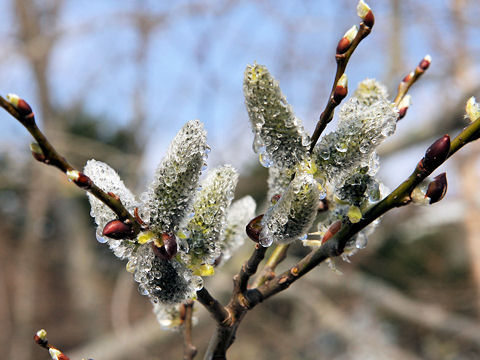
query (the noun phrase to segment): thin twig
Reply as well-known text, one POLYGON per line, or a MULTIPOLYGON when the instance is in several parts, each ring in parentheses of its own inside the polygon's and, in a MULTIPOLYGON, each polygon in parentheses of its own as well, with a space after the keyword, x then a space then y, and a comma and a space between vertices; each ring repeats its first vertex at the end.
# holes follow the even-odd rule
POLYGON ((89 192, 107 206, 117 215, 119 219, 132 225, 133 229, 133 234, 140 232, 140 225, 132 214, 125 208, 120 199, 107 193, 100 188, 90 179, 76 170, 64 157, 60 155, 46 137, 37 126, 32 112, 29 116, 22 115, 11 103, 0 95, 0 106, 6 110, 11 115, 19 121, 30 133, 40 147, 42 154, 42 162, 46 164, 54 166, 64 173, 75 172, 82 176, 81 181, 72 181, 79 187, 89 192))
POLYGON ((197 300, 205 307, 210 314, 216 321, 216 322, 220 324, 226 322, 230 317, 228 310, 217 300, 211 296, 211 295, 205 287, 204 287, 196 292, 197 296, 197 300))
POLYGON ((194 301, 188 301, 183 304, 185 311, 185 317, 183 325, 184 349, 184 360, 193 360, 197 353, 197 348, 193 345, 192 336, 192 321, 194 301))
POLYGON ((249 279, 255 274, 261 261, 264 259, 267 248, 257 243, 255 247, 254 251, 249 259, 243 264, 239 273, 234 278, 234 296, 243 295, 246 293, 249 279))
POLYGON ((320 116, 313 134, 312 134, 310 147, 309 151, 312 152, 320 136, 325 129, 328 123, 332 120, 335 107, 339 105, 340 102, 334 99, 334 94, 340 79, 345 72, 349 60, 358 45, 371 31, 371 27, 367 26, 364 22, 361 22, 358 33, 352 41, 347 51, 342 54, 336 54, 335 58, 337 65, 336 73, 329 98, 325 108, 320 116))
POLYGON ((261 272, 252 284, 252 288, 256 288, 264 283, 269 280, 273 279, 275 276, 275 269, 286 257, 290 244, 278 244, 275 248, 270 255, 263 268, 261 272))
POLYGON ((397 94, 394 100, 394 105, 398 108, 402 100, 405 96, 410 88, 420 77, 428 68, 431 62, 431 59, 429 55, 426 55, 420 62, 417 66, 414 71, 406 75, 400 83, 399 85, 397 94))

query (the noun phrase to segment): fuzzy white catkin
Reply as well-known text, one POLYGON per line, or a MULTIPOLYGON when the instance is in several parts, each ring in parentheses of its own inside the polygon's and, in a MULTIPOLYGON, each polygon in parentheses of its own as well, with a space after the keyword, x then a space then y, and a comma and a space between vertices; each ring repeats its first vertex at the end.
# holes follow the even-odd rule
POLYGON ((260 243, 264 246, 270 246, 273 241, 284 243, 290 242, 298 239, 305 235, 310 228, 316 216, 321 193, 319 185, 310 173, 298 173, 288 187, 277 203, 268 210, 262 220, 263 229, 260 235, 260 243))
POLYGON ((255 200, 250 196, 246 196, 232 203, 228 211, 226 219, 226 226, 223 238, 220 243, 221 253, 221 261, 222 263, 228 260, 236 249, 242 245, 246 236, 245 229, 246 224, 254 217, 256 205, 255 200))
MULTIPOLYGON (((88 161, 84 169, 84 174, 91 178, 94 183, 105 192, 111 192, 118 196, 125 207, 128 211, 132 212, 137 205, 134 195, 130 191, 124 184, 115 170, 105 163, 93 159, 88 161)), ((107 242, 109 246, 117 257, 122 259, 128 257, 133 250, 133 244, 128 240, 118 240, 102 238, 102 230, 109 221, 116 219, 116 214, 92 194, 88 193, 87 194, 91 207, 90 215, 94 218, 97 225, 97 238, 103 242, 107 242)))
POLYGON ((186 123, 177 134, 171 143, 166 155, 156 170, 154 179, 146 193, 142 194, 141 198, 144 203, 145 216, 149 222, 150 230, 158 234, 176 231, 183 218, 190 210, 195 192, 198 187, 199 180, 207 155, 206 133, 201 122, 194 120, 186 123))
POLYGON ((308 152, 308 146, 311 140, 304 130, 300 120, 295 117, 293 110, 282 93, 278 83, 271 75, 266 67, 262 65, 255 64, 247 66, 245 71, 243 88, 247 110, 255 137, 254 142, 254 150, 258 155, 263 166, 268 167, 273 165, 279 168, 291 168, 304 159, 308 152))
POLYGON ((225 228, 227 211, 234 196, 234 192, 238 179, 238 175, 235 169, 229 165, 223 166, 209 171, 206 178, 201 182, 201 189, 196 195, 193 206, 194 215, 190 220, 186 226, 188 248, 189 246, 187 257, 189 263, 194 264, 200 264, 202 263, 211 264, 219 257, 221 252, 220 243, 225 228))

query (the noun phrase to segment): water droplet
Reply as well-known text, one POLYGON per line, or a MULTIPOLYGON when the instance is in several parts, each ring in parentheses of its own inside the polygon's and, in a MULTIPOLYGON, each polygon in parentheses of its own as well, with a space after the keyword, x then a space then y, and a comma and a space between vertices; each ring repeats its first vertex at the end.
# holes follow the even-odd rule
POLYGON ((336 144, 335 149, 336 147, 336 150, 342 153, 345 153, 348 149, 348 148, 347 144, 342 142, 343 143, 340 143, 336 144))
POLYGON ((267 168, 271 167, 273 165, 273 161, 270 157, 266 152, 266 149, 264 148, 265 149, 264 151, 259 153, 259 160, 262 166, 266 167, 267 168))
POLYGON ((138 290, 141 295, 148 295, 148 291, 143 284, 141 284, 138 286, 138 290))
POLYGON ((96 234, 96 240, 100 243, 105 243, 109 240, 105 237, 103 237, 98 234, 96 234))

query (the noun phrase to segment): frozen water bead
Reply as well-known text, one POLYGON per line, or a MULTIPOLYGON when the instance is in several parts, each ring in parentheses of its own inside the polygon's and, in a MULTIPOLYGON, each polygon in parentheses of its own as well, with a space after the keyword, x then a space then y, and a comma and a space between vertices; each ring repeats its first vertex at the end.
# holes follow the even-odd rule
POLYGON ((293 174, 293 170, 289 169, 279 168, 275 166, 269 167, 269 174, 267 182, 268 190, 267 199, 271 199, 275 195, 281 195, 287 188, 290 183, 293 174))
POLYGON ((255 200, 250 196, 246 196, 233 203, 228 211, 226 221, 227 225, 224 234, 223 239, 220 244, 222 257, 221 259, 222 263, 226 261, 231 257, 232 253, 244 243, 245 236, 245 228, 248 222, 254 217, 256 205, 255 200))
POLYGON ((255 64, 247 66, 244 76, 244 83, 243 88, 247 110, 255 136, 253 149, 259 155, 262 165, 269 167, 273 165, 282 168, 292 168, 306 156, 310 139, 304 130, 300 120, 296 118, 291 107, 282 93, 278 83, 270 74, 266 67, 262 65, 255 64))
POLYGON ((180 316, 179 305, 175 304, 176 305, 168 305, 156 303, 153 303, 153 311, 159 323, 163 329, 177 330, 181 323, 180 316))
POLYGON ((314 179, 312 175, 307 173, 299 173, 294 178, 278 202, 267 211, 262 221, 263 230, 260 235, 260 242, 265 246, 269 246, 273 241, 288 242, 298 239, 308 232, 316 216, 321 192, 318 184, 314 179))
POLYGON ((153 303, 158 302, 164 304, 176 304, 184 301, 192 297, 196 288, 190 271, 182 264, 173 259, 171 261, 159 259, 154 254, 150 244, 144 244, 138 248, 137 252, 132 256, 132 260, 135 264, 134 280, 139 283, 139 290, 141 294, 149 296, 153 303))
POLYGON ((185 215, 189 212, 195 191, 198 186, 199 178, 206 159, 206 133, 202 124, 197 120, 189 122, 180 130, 171 143, 166 155, 156 171, 154 179, 150 185, 147 194, 142 195, 142 199, 145 203, 145 207, 148 208, 150 229, 156 233, 169 232, 175 231, 185 215))
POLYGON ((193 264, 212 263, 221 255, 220 243, 226 223, 226 214, 227 210, 230 205, 234 195, 234 191, 238 180, 238 175, 234 168, 229 165, 226 165, 209 172, 201 184, 202 188, 196 195, 193 206, 194 215, 187 224, 186 229, 189 235, 187 239, 189 250, 187 257, 188 261, 193 264))

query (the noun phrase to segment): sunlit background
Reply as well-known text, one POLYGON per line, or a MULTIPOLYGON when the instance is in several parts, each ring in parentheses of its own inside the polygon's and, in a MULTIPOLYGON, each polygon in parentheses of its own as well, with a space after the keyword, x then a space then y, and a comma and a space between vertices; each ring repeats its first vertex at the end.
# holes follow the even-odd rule
MULTIPOLYGON (((244 68, 255 61, 269 68, 309 133, 313 130, 329 94, 335 71, 334 53, 338 41, 351 26, 358 23, 355 0, 324 1, 314 0, 93 1, 81 0, 0 0, 0 94, 17 93, 31 104, 42 129, 62 154, 80 169, 90 157, 106 162, 118 170, 129 187, 141 193, 174 135, 187 120, 198 119, 205 123, 210 147, 209 168, 229 162, 242 174, 236 196, 254 195, 261 211, 266 191, 266 169, 262 168, 251 148, 253 138, 243 100, 242 84, 244 68)), ((427 207, 409 207, 388 213, 367 247, 348 263, 337 261, 342 277, 322 265, 287 291, 271 299, 247 315, 228 359, 476 359, 480 357, 480 208, 478 143, 466 148, 438 171, 447 171, 449 190, 443 202, 427 207)), ((162 330, 154 318, 149 301, 138 293, 132 278, 105 246, 96 242, 85 194, 68 183, 60 172, 31 160, 28 148, 31 138, 20 124, 4 112, 0 116, 0 357, 17 360, 46 359, 49 355, 31 341, 38 328, 47 328, 50 340, 74 359, 177 359, 182 357, 181 334, 162 330)), ((463 116, 464 103, 471 96, 480 96, 480 3, 475 0, 371 0, 376 21, 372 34, 361 43, 347 66, 350 93, 363 78, 381 79, 394 97, 399 82, 428 53, 433 59, 430 69, 411 90, 412 105, 398 126, 396 135, 381 148, 382 168, 380 175, 391 189, 410 173, 430 143, 446 133, 454 135, 467 123, 463 116)), ((229 297, 232 277, 253 246, 248 242, 207 284, 210 291, 224 301, 229 297)), ((194 342, 202 357, 214 324, 200 306, 196 306, 199 323, 194 329, 194 342)), ((286 266, 305 254, 305 247, 293 247, 286 266)), ((335 128, 334 120, 326 132, 335 128)))

